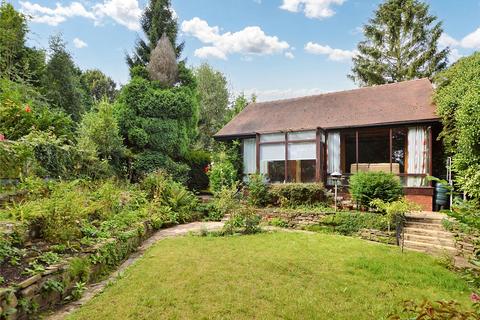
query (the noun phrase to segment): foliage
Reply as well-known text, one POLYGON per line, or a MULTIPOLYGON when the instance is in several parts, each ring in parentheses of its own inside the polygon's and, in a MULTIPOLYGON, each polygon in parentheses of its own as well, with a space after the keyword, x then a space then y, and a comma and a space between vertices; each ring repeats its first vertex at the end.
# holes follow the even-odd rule
POLYGON ((265 177, 260 174, 251 174, 248 178, 247 188, 248 188, 247 202, 250 205, 258 207, 263 207, 267 205, 270 201, 269 187, 265 181, 265 177))
POLYGON ((353 235, 362 229, 388 230, 389 226, 389 222, 387 217, 383 215, 378 213, 364 212, 365 213, 357 212, 339 212, 327 216, 321 221, 320 225, 326 226, 330 228, 335 232, 345 235, 353 235))
POLYGON ((210 180, 210 188, 214 193, 220 191, 224 187, 229 188, 233 186, 236 182, 238 178, 237 171, 235 168, 230 156, 226 151, 221 151, 220 153, 214 154, 213 160, 208 169, 208 176, 210 180))
POLYGON ((100 160, 106 160, 119 170, 121 169, 122 159, 125 153, 125 149, 123 145, 123 140, 120 135, 117 120, 114 114, 114 106, 105 100, 104 100, 96 105, 95 109, 89 112, 84 115, 78 129, 78 145, 80 150, 91 150, 91 152, 96 154, 100 160))
POLYGON ((82 282, 76 282, 73 287, 69 296, 66 297, 65 300, 78 300, 80 299, 87 288, 86 287, 86 283, 82 282))
POLYGON ((135 78, 124 87, 120 96, 119 113, 119 119, 120 131, 127 146, 131 148, 138 155, 133 165, 134 171, 134 176, 138 179, 142 174, 154 171, 161 168, 175 167, 171 164, 181 159, 187 154, 188 148, 196 134, 197 112, 197 104, 195 91, 186 86, 164 89, 159 88, 155 83, 139 78, 135 78), (164 159, 155 159, 159 155, 164 159))
POLYGON ((170 0, 150 0, 141 18, 141 26, 144 33, 148 40, 146 41, 141 38, 138 38, 136 43, 135 52, 131 55, 127 55, 126 59, 130 68, 137 66, 146 66, 150 60, 151 51, 154 49, 162 35, 166 33, 173 47, 175 45, 176 58, 180 57, 183 47, 183 43, 176 45, 178 29, 177 22, 172 10, 170 0))
POLYGON ((452 210, 447 212, 448 215, 454 218, 459 222, 477 230, 480 231, 480 211, 478 202, 474 200, 466 201, 456 199, 453 204, 452 210))
POLYGON ((12 4, 2 1, 0 4, 0 74, 12 78, 19 72, 24 70, 17 70, 17 68, 25 67, 24 63, 25 47, 25 38, 28 31, 27 22, 25 16, 15 10, 12 4))
POLYGON ((261 220, 260 216, 257 214, 254 208, 246 207, 242 207, 232 212, 230 217, 223 227, 222 232, 225 234, 234 234, 238 233, 243 234, 253 234, 262 231, 259 225, 261 220))
POLYGON ((288 222, 281 218, 274 218, 269 221, 269 225, 282 228, 288 228, 289 226, 288 222))
POLYGON ((13 266, 18 265, 21 260, 25 254, 24 250, 21 249, 14 245, 13 241, 7 237, 1 235, 0 240, 0 266, 5 263, 7 263, 13 266))
POLYGON ((62 109, 71 116, 74 121, 79 121, 81 116, 85 110, 84 99, 85 92, 81 90, 80 77, 80 72, 73 61, 71 56, 66 48, 66 44, 62 39, 60 34, 51 38, 49 42, 50 51, 49 56, 50 57, 47 64, 43 81, 43 90, 46 98, 56 107, 62 109))
POLYGON ((13 82, 11 80, 0 78, 0 133, 4 135, 6 139, 13 140, 17 140, 35 130, 44 131, 50 131, 54 133, 58 136, 63 136, 68 138, 72 138, 73 122, 66 114, 58 110, 50 108, 38 91, 30 85, 22 81, 13 82))
POLYGON ((215 142, 213 136, 226 124, 228 115, 229 92, 227 86, 227 79, 220 71, 214 70, 208 63, 203 63, 201 66, 194 70, 197 81, 200 108, 199 129, 199 134, 197 142, 198 148, 207 150, 211 150, 215 142))
POLYGON ((212 205, 208 214, 208 219, 215 221, 219 221, 225 216, 230 214, 240 206, 238 196, 238 183, 234 183, 231 187, 223 186, 218 192, 214 193, 214 197, 212 201, 212 205))
POLYGON ((138 180, 150 173, 160 169, 164 170, 172 176, 175 181, 182 183, 187 183, 189 177, 190 167, 184 163, 176 162, 169 157, 164 155, 162 152, 146 151, 135 155, 134 159, 133 168, 133 176, 134 180, 138 180))
POLYGON ((209 179, 207 173, 208 166, 211 162, 211 156, 208 152, 200 150, 194 150, 187 153, 185 157, 185 162, 190 168, 188 176, 188 180, 187 184, 189 189, 197 191, 207 190, 209 186, 209 179))
POLYGON ((353 199, 363 207, 369 207, 372 200, 379 199, 387 202, 391 202, 400 199, 403 193, 403 188, 398 178, 394 174, 382 172, 359 172, 350 177, 350 192, 353 199))
POLYGON ((470 56, 461 59, 437 76, 435 80, 437 88, 434 98, 439 116, 442 118, 443 130, 440 136, 445 147, 446 152, 453 157, 453 167, 456 183, 462 191, 472 198, 480 199, 480 146, 478 142, 480 138, 480 125, 478 119, 480 119, 480 112, 478 107, 480 100, 478 93, 480 89, 480 53, 477 52, 470 56))
POLYGON ((70 281, 75 280, 80 281, 78 282, 84 283, 88 282, 90 278, 90 262, 88 259, 79 257, 75 257, 69 261, 68 272, 68 276, 70 280, 70 281))
POLYGON ((281 206, 282 207, 292 207, 302 205, 312 205, 323 202, 326 202, 326 191, 323 185, 319 183, 288 183, 284 184, 272 184, 269 192, 272 204, 281 206))
POLYGON ((400 221, 404 221, 406 213, 413 211, 420 211, 420 206, 414 203, 410 202, 405 198, 400 199, 395 201, 390 202, 386 202, 380 199, 375 199, 370 203, 370 207, 374 208, 380 212, 385 213, 388 219, 390 225, 394 225, 400 221))
POLYGON ((480 307, 477 302, 473 303, 474 310, 467 310, 460 304, 452 300, 448 301, 437 301, 433 302, 425 299, 423 302, 419 303, 409 300, 404 303, 404 308, 401 314, 389 317, 389 319, 395 320, 406 319, 445 320, 456 319, 469 320, 480 319, 480 307))
POLYGON ((441 22, 437 22, 437 17, 429 13, 429 7, 426 3, 416 0, 385 0, 376 10, 373 17, 363 28, 365 39, 358 44, 358 54, 353 57, 353 65, 352 72, 349 77, 360 85, 367 86, 397 82, 426 77, 431 77, 446 67, 449 48, 438 50, 438 43, 443 31, 441 22))
POLYGON ((242 111, 251 103, 255 103, 257 98, 255 94, 251 94, 253 95, 248 99, 243 92, 236 97, 227 113, 227 122, 231 120, 242 111))
POLYGON ((91 70, 87 70, 83 72, 80 77, 80 81, 85 90, 92 99, 94 103, 98 103, 105 99, 110 103, 114 103, 117 93, 116 84, 113 80, 98 69, 91 70))
POLYGON ((65 289, 65 284, 60 281, 52 279, 49 279, 43 284, 42 289, 46 292, 56 292, 62 294, 64 293, 65 289))
POLYGON ((163 34, 157 44, 155 48, 151 53, 149 62, 146 68, 149 74, 150 79, 158 82, 162 85, 166 87, 171 87, 176 83, 178 75, 178 69, 175 52, 173 47, 171 43, 166 34, 163 34))

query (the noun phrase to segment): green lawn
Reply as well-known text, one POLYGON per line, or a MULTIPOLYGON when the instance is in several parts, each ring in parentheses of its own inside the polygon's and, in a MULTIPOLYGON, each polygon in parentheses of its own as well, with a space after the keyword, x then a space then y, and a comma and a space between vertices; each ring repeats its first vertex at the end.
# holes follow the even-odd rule
POLYGON ((217 238, 192 236, 161 241, 155 246, 119 280, 68 319, 251 319, 381 319, 386 317, 407 299, 455 299, 466 304, 470 292, 465 282, 456 275, 438 264, 429 256, 409 252, 402 255, 398 248, 347 237, 322 234, 283 233, 217 238))

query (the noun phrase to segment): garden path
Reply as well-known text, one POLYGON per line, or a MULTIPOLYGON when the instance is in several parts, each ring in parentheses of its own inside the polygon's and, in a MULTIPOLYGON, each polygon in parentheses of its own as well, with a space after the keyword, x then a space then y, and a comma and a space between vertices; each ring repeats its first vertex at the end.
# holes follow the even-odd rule
POLYGON ((99 293, 110 283, 114 281, 123 274, 125 270, 139 259, 145 252, 150 247, 157 242, 168 238, 185 235, 192 232, 199 232, 203 230, 212 231, 221 229, 225 223, 222 222, 195 222, 176 226, 166 229, 159 230, 144 242, 125 262, 120 265, 118 269, 105 280, 101 282, 92 284, 88 286, 81 299, 66 305, 52 314, 44 318, 48 320, 60 320, 66 318, 71 313, 86 303, 99 293))

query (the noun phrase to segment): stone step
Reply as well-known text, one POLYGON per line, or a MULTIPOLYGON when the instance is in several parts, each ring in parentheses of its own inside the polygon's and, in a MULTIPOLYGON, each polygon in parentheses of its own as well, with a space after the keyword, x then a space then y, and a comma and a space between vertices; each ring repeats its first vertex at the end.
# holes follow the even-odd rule
POLYGON ((406 240, 420 243, 431 244, 450 247, 455 247, 455 242, 453 238, 453 237, 448 238, 444 237, 426 236, 422 235, 410 234, 406 233, 404 236, 406 240))
POLYGON ((404 243, 404 248, 411 249, 418 251, 420 251, 433 254, 445 254, 443 253, 451 254, 455 255, 457 251, 454 247, 438 245, 419 242, 407 240, 405 240, 404 243))
POLYGON ((446 238, 451 238, 452 236, 449 232, 445 231, 426 229, 417 228, 411 227, 405 227, 404 229, 404 233, 407 234, 418 235, 431 237, 446 238))
POLYGON ((443 225, 441 224, 433 223, 429 223, 413 222, 407 221, 405 225, 405 227, 410 228, 410 227, 413 228, 429 230, 433 230, 444 231, 443 225))
POLYGON ((432 224, 442 224, 443 217, 407 217, 407 222, 427 223, 432 224))

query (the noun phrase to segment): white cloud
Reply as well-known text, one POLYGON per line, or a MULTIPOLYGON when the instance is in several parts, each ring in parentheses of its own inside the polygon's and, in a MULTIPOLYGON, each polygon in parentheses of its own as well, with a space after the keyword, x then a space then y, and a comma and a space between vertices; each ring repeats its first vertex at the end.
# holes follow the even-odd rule
POLYGON ((20 1, 21 11, 31 17, 32 22, 47 24, 53 26, 57 26, 61 23, 65 22, 68 18, 81 17, 94 21, 96 25, 100 24, 105 18, 110 18, 119 24, 127 27, 128 29, 136 31, 140 29, 140 19, 142 12, 139 6, 138 0, 105 0, 101 3, 99 3, 88 9, 78 2, 73 2, 66 6, 58 3, 52 8, 44 6, 28 1, 20 1))
POLYGON ((181 27, 182 32, 188 35, 195 37, 203 43, 208 45, 195 51, 196 56, 202 58, 212 57, 226 60, 229 54, 256 55, 269 55, 278 53, 282 53, 291 46, 285 41, 281 41, 275 36, 267 36, 259 26, 249 26, 238 32, 228 32, 221 34, 218 26, 210 27, 207 22, 197 17, 190 20, 182 22, 181 27))
POLYGON ((290 59, 294 59, 295 57, 293 53, 291 52, 286 52, 285 55, 286 58, 290 59))
POLYGON ((88 44, 82 40, 78 38, 74 38, 73 41, 74 46, 79 49, 84 48, 88 46, 88 44))
POLYGON ((321 55, 327 55, 329 60, 338 61, 344 61, 351 60, 357 53, 356 51, 352 51, 332 48, 326 44, 326 46, 311 42, 308 42, 305 46, 305 51, 312 54, 321 55))
POLYGON ((306 17, 310 18, 314 18, 321 19, 330 17, 334 15, 335 11, 331 7, 334 5, 342 5, 346 0, 283 0, 283 4, 279 8, 292 12, 298 12, 303 11, 306 17))
POLYGON ((459 45, 459 41, 458 41, 449 35, 445 33, 443 33, 440 37, 438 43, 441 47, 453 46, 457 46, 459 45))
POLYGON ((472 49, 480 49, 480 27, 473 32, 469 34, 462 39, 460 43, 462 47, 472 49))
POLYGON ((20 1, 21 9, 27 15, 31 16, 33 22, 42 23, 48 24, 52 26, 56 26, 64 21, 68 18, 77 17, 83 17, 89 19, 96 20, 95 15, 91 12, 87 11, 85 7, 81 3, 77 2, 72 2, 69 6, 64 6, 58 2, 54 8, 44 7, 38 4, 27 1, 20 1))

